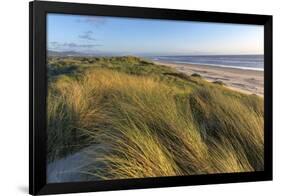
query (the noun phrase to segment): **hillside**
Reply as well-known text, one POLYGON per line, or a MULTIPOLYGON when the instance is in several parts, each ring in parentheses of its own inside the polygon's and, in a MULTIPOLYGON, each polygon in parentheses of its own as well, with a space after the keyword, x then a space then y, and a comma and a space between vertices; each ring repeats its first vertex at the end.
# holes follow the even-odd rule
POLYGON ((191 76, 180 73, 172 68, 156 64, 146 60, 131 56, 127 57, 48 57, 48 162, 50 163, 60 158, 65 157, 87 147, 96 145, 101 148, 93 158, 93 164, 87 163, 83 169, 88 177, 103 179, 137 178, 146 177, 238 172, 258 171, 263 170, 263 143, 264 123, 263 98, 255 95, 247 95, 228 89, 225 85, 208 82, 197 74, 191 76))

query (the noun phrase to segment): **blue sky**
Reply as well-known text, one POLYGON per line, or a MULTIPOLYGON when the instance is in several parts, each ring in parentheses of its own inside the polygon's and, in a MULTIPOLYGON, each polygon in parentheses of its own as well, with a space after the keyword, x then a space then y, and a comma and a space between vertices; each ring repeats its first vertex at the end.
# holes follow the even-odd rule
POLYGON ((142 19, 128 18, 106 17, 57 14, 47 14, 47 44, 48 50, 59 51, 72 51, 97 54, 102 55, 149 55, 153 56, 162 55, 204 55, 227 54, 263 54, 263 26, 259 25, 249 25, 231 24, 181 21, 142 19))

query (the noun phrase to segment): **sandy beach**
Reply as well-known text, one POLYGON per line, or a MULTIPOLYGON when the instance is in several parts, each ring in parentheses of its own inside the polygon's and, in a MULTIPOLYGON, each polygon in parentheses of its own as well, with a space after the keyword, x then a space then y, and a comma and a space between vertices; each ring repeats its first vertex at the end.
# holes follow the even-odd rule
POLYGON ((156 61, 155 63, 175 68, 179 71, 190 75, 194 73, 200 74, 203 78, 210 82, 217 81, 222 81, 227 87, 244 93, 251 94, 256 94, 260 96, 264 96, 264 75, 263 77, 264 72, 262 71, 250 70, 231 68, 220 67, 205 65, 178 64, 169 63, 161 62, 156 61))

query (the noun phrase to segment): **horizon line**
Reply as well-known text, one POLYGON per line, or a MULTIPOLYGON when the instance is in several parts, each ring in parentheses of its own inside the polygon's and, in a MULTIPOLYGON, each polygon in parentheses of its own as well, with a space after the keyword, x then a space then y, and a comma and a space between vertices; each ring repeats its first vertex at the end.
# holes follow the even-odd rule
POLYGON ((64 53, 78 53, 82 55, 87 55, 108 56, 140 56, 144 57, 144 56, 148 57, 159 56, 215 56, 222 55, 220 56, 227 55, 263 55, 265 54, 255 53, 218 53, 208 54, 203 52, 202 54, 146 54, 128 53, 123 52, 125 53, 119 52, 121 53, 109 52, 98 52, 100 51, 94 52, 89 52, 70 50, 61 51, 53 50, 47 50, 47 52, 64 53))

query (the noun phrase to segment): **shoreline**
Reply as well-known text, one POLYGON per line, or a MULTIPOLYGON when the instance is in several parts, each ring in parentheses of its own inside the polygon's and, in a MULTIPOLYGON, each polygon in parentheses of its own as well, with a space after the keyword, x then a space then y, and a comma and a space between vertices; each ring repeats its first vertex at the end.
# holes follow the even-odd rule
POLYGON ((153 61, 155 64, 167 66, 174 68, 178 71, 190 75, 196 73, 201 75, 205 79, 210 82, 217 81, 221 81, 225 84, 227 88, 247 94, 254 94, 258 95, 262 97, 264 96, 264 71, 259 70, 243 69, 228 67, 217 66, 198 64, 186 64, 182 63, 180 64, 161 61, 153 61))

